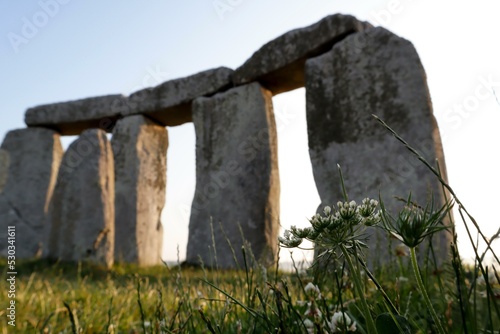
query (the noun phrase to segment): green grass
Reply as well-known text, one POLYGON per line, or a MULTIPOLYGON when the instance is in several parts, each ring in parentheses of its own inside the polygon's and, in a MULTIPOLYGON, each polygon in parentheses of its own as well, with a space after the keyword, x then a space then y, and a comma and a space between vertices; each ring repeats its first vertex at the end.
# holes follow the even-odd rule
MULTIPOLYGON (((19 333, 28 332, 43 332, 58 333, 62 331, 71 332, 72 327, 68 310, 63 303, 67 303, 72 311, 76 320, 85 333, 128 332, 143 332, 143 326, 138 296, 138 289, 147 330, 157 332, 155 328, 161 320, 165 319, 165 327, 188 333, 206 327, 198 310, 208 308, 208 317, 221 312, 228 306, 224 295, 210 288, 202 279, 217 283, 222 288, 239 293, 245 286, 239 273, 230 271, 220 272, 205 272, 201 269, 181 268, 170 269, 165 266, 150 267, 146 269, 128 265, 120 265, 108 270, 87 264, 51 263, 44 261, 26 261, 17 263, 16 302, 16 329, 19 333)), ((0 310, 2 331, 11 333, 12 327, 7 332, 5 310, 0 310)), ((7 294, 1 293, 0 304, 7 305, 7 294)), ((0 287, 4 292, 8 289, 7 281, 1 280, 0 287)), ((229 317, 236 316, 235 312, 231 311, 229 317)), ((4 269, 6 264, 2 259, 1 265, 4 269)), ((2 273, 6 278, 6 269, 2 273)))
MULTIPOLYGON (((364 265, 366 257, 362 252, 363 224, 375 224, 375 210, 364 215, 348 202, 345 188, 344 219, 333 219, 334 209, 328 208, 324 216, 311 219, 312 229, 288 231, 280 240, 282 245, 296 247, 304 237, 319 242, 322 252, 334 260, 329 263, 322 261, 310 268, 284 272, 278 266, 265 268, 256 261, 248 249, 242 248, 245 261, 242 271, 214 270, 178 266, 141 268, 131 265, 116 265, 110 270, 83 263, 52 263, 42 260, 16 262, 16 328, 8 326, 7 312, 9 283, 4 279, 0 279, 0 333, 270 333, 367 333, 382 334, 403 333, 500 334, 500 261, 491 244, 500 239, 500 231, 491 237, 485 236, 477 223, 440 174, 439 167, 433 167, 413 148, 377 117, 390 132, 433 172, 458 209, 460 220, 455 221, 449 215, 450 225, 445 231, 440 227, 442 214, 431 209, 423 211, 413 207, 389 222, 380 207, 385 221, 382 227, 403 240, 411 249, 400 248, 382 265, 377 265, 372 273, 364 265), (439 266, 435 264, 430 241, 433 233, 451 233, 450 257, 439 266), (454 224, 463 224, 475 254, 475 262, 468 265, 461 262, 454 224), (476 240, 481 240, 488 246, 484 252, 479 251, 476 240), (417 254, 419 244, 432 251, 417 254), (493 264, 484 263, 485 255, 492 257, 493 264)), ((7 262, 0 259, 2 277, 7 278, 7 262)))
MULTIPOLYGON (((246 271, 211 271, 202 269, 159 266, 148 268, 139 268, 129 265, 117 265, 110 271, 87 264, 73 264, 51 263, 39 260, 19 262, 18 267, 16 299, 17 305, 16 328, 7 327, 5 311, 0 311, 2 333, 73 333, 75 328, 84 333, 161 333, 238 333, 306 333, 306 328, 302 325, 308 306, 302 302, 312 302, 322 314, 322 319, 330 319, 334 312, 342 307, 358 323, 358 333, 365 324, 355 292, 352 280, 345 268, 332 266, 315 276, 314 270, 288 273, 271 268, 265 269, 256 265, 246 271), (321 298, 312 298, 303 291, 308 281, 317 284, 322 294, 321 298), (72 322, 69 311, 74 315, 72 322)), ((377 279, 400 314, 410 320, 413 333, 428 333, 434 325, 413 277, 408 257, 399 257, 401 261, 376 270, 377 279)), ((460 310, 454 291, 453 274, 451 267, 446 267, 440 272, 424 271, 424 283, 435 308, 450 333, 463 333, 460 310)), ((483 315, 477 322, 483 325, 488 324, 488 308, 494 298, 487 298, 486 285, 477 283, 470 298, 475 300, 475 315, 483 315)), ((365 295, 373 315, 387 313, 387 305, 371 280, 365 275, 361 275, 365 281, 365 295)), ((465 280, 470 290, 474 274, 472 268, 467 268, 465 280)), ((0 294, 0 304, 7 305, 7 294, 0 294)), ((7 281, 1 280, 0 287, 4 292, 7 288, 7 281)), ((497 317, 493 325, 500 329, 500 323, 497 317)), ((319 320, 317 325, 328 328, 319 320)), ((5 268, 1 275, 6 276, 5 268)))

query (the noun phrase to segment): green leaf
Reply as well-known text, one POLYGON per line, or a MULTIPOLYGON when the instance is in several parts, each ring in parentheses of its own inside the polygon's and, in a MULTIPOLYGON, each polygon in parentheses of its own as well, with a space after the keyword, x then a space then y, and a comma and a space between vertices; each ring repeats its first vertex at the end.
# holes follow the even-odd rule
POLYGON ((407 319, 401 316, 397 315, 392 315, 389 313, 383 313, 378 316, 376 320, 376 328, 379 333, 390 334, 398 334, 402 333, 407 334, 411 334, 411 327, 407 319))

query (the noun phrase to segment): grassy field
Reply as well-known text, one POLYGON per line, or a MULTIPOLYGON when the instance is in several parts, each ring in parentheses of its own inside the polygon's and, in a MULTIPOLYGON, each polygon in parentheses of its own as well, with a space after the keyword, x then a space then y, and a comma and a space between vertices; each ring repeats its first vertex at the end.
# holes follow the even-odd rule
MULTIPOLYGON (((178 266, 169 269, 166 265, 146 268, 139 268, 135 266, 115 265, 111 271, 88 264, 55 263, 40 260, 19 262, 17 266, 16 297, 16 328, 8 326, 5 308, 0 309, 2 333, 18 332, 23 333, 73 333, 76 326, 77 332, 92 333, 170 333, 201 333, 208 332, 211 325, 217 332, 234 333, 239 332, 238 328, 246 327, 245 333, 254 321, 251 315, 224 294, 211 286, 213 284, 239 299, 244 304, 258 308, 257 292, 267 302, 271 302, 272 297, 271 286, 286 284, 295 292, 299 287, 290 274, 274 273, 268 275, 266 269, 257 267, 246 272, 236 271, 213 271, 200 268, 182 268, 178 266)), ((7 295, 4 293, 0 295, 0 305, 8 305, 7 295)), ((7 280, 1 280, 0 287, 3 291, 8 291, 7 280)), ((262 326, 257 323, 255 327, 258 332, 263 332, 262 326)), ((1 268, 6 268, 6 261, 1 259, 1 268)), ((6 278, 6 269, 2 273, 6 278)))
MULTIPOLYGON (((19 262, 16 286, 16 327, 8 326, 5 307, 0 310, 2 333, 226 333, 309 333, 333 333, 329 320, 341 308, 356 324, 356 333, 363 333, 365 323, 348 269, 332 266, 317 273, 314 269, 283 272, 276 268, 263 268, 256 264, 243 271, 213 271, 200 268, 186 268, 161 266, 143 269, 132 266, 117 265, 111 271, 86 264, 71 264, 53 263, 39 260, 19 262), (314 283, 315 290, 311 288, 310 282, 314 283)), ((393 263, 374 272, 388 297, 400 314, 410 321, 411 333, 434 333, 433 321, 417 287, 407 254, 400 252, 393 263)), ((463 333, 462 318, 451 266, 439 271, 423 270, 425 286, 434 306, 449 333, 463 333)), ((497 313, 487 314, 497 296, 489 296, 483 279, 474 281, 474 272, 469 268, 465 279, 471 292, 478 328, 500 328, 497 313)), ((388 312, 387 304, 372 280, 362 274, 365 294, 374 317, 388 312)), ((3 292, 0 296, 0 305, 8 305, 7 296, 3 292)), ((1 280, 0 287, 4 292, 8 289, 6 280, 1 280)), ((6 278, 6 268, 1 274, 6 278)), ((5 260, 0 264, 5 268, 5 260)))
MULTIPOLYGON (((277 267, 264 267, 255 260, 248 248, 242 247, 244 262, 238 272, 178 266, 168 267, 139 268, 129 265, 115 265, 110 271, 87 263, 52 263, 42 260, 16 262, 15 291, 11 291, 6 260, 0 260, 2 278, 0 282, 0 333, 255 333, 353 333, 386 334, 401 333, 500 334, 500 260, 492 245, 500 239, 500 229, 494 236, 485 236, 477 223, 441 175, 438 168, 434 168, 388 126, 379 120, 404 145, 435 174, 450 199, 440 208, 435 208, 432 200, 427 204, 413 203, 410 195, 400 212, 390 215, 381 200, 365 199, 359 204, 349 199, 344 188, 344 199, 310 220, 311 226, 303 229, 293 227, 278 238, 281 246, 294 249, 305 239, 315 242, 321 251, 320 260, 315 266, 293 266, 294 270, 286 272, 277 267), (375 226, 384 230, 397 240, 384 265, 377 265, 371 271, 365 264, 365 254, 374 254, 376 250, 365 249, 365 228, 375 226), (455 228, 456 224, 463 224, 475 255, 475 263, 462 264, 455 228), (444 261, 434 261, 431 239, 435 233, 450 233, 450 256, 444 261), (15 300, 15 327, 9 325, 11 314, 8 304, 15 300), (459 218, 456 223, 449 213, 452 201, 458 208, 459 218), (487 247, 479 251, 479 239, 487 247), (417 254, 422 247, 431 251, 417 254), (491 257, 492 263, 485 263, 485 257, 491 257)), ((342 173, 339 166, 340 179, 343 187, 342 173)), ((287 252, 282 250, 281 256, 288 257, 287 252)))

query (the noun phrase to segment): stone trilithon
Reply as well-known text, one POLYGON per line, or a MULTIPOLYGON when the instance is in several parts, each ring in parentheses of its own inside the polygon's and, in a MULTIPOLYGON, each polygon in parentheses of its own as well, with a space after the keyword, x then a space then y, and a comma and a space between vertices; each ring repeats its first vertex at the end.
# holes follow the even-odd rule
MULTIPOLYGON (((23 243, 18 256, 29 257, 42 253, 64 260, 88 260, 109 265, 115 260, 146 265, 159 264, 161 259, 163 231, 160 219, 165 201, 167 150, 169 143, 167 128, 193 121, 196 134, 196 186, 191 212, 186 259, 187 263, 223 268, 242 267, 244 259, 241 248, 245 244, 247 253, 269 264, 276 260, 278 247, 280 186, 277 157, 277 143, 272 96, 302 87, 306 88, 306 107, 309 150, 315 181, 321 200, 320 209, 343 199, 337 167, 341 165, 350 199, 359 201, 368 196, 378 199, 379 191, 390 211, 402 207, 394 197, 406 198, 411 191, 413 199, 423 206, 432 192, 437 203, 443 203, 443 196, 437 179, 370 115, 375 114, 384 120, 408 141, 418 147, 427 161, 438 161, 445 180, 446 172, 438 127, 434 118, 424 70, 413 45, 388 31, 347 15, 336 14, 328 16, 312 25, 287 32, 264 45, 236 70, 220 67, 164 82, 154 87, 142 89, 127 96, 118 94, 87 98, 29 108, 24 116, 28 129, 8 132, 0 151, 0 249, 5 255, 7 225, 17 225, 19 242, 23 243), (65 154, 61 165, 62 152, 59 135, 80 135, 65 154), (105 132, 113 134, 110 144, 105 132)), ((376 234, 369 245, 379 255, 369 263, 376 266, 377 260, 390 261, 388 239, 376 234)), ((447 256, 449 235, 441 232, 434 240, 438 263, 447 256)))

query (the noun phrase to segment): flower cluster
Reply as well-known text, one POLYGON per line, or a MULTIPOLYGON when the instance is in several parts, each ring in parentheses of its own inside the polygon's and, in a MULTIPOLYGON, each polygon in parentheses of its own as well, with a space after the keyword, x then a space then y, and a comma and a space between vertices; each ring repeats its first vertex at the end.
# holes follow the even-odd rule
POLYGON ((362 219, 361 223, 368 226, 373 226, 377 224, 380 220, 380 213, 377 209, 378 203, 378 201, 372 199, 366 198, 362 201, 362 204, 358 207, 359 215, 360 215, 362 219))
POLYGON ((283 237, 279 237, 279 241, 282 246, 289 248, 299 247, 303 240, 306 239, 314 242, 318 245, 333 249, 340 243, 353 242, 359 237, 364 227, 376 225, 380 220, 380 214, 378 209, 378 201, 373 199, 365 198, 360 205, 354 201, 346 202, 338 202, 336 206, 326 206, 323 211, 323 214, 317 214, 310 219, 311 226, 302 229, 294 226, 284 232, 283 237))
POLYGON ((410 195, 405 206, 398 214, 396 218, 387 213, 382 202, 382 207, 381 226, 408 247, 413 248, 417 246, 428 236, 447 228, 442 222, 452 207, 452 203, 445 203, 439 210, 434 210, 434 204, 431 200, 424 209, 411 202, 411 195, 410 195))
POLYGON ((311 282, 310 282, 305 286, 304 290, 307 296, 308 296, 313 299, 321 299, 321 293, 319 287, 311 282))
MULTIPOLYGON (((301 237, 297 236, 298 235, 297 233, 293 234, 292 234, 290 230, 285 230, 283 237, 278 237, 280 243, 285 246, 290 248, 294 248, 299 246, 302 242, 303 241, 301 237)), ((296 229, 296 227, 292 225, 292 230, 296 229)))
POLYGON ((335 312, 332 317, 331 322, 328 322, 331 332, 335 333, 336 332, 346 332, 350 331, 354 332, 357 330, 356 323, 356 322, 351 320, 349 316, 344 312, 335 312))

